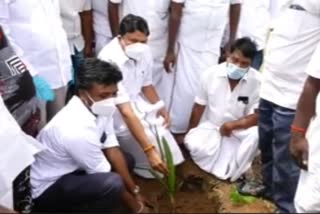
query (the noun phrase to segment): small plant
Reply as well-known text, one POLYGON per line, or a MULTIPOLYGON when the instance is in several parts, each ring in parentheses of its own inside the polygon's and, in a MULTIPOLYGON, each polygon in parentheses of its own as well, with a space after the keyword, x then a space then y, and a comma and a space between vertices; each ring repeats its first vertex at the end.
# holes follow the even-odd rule
POLYGON ((238 205, 241 204, 250 204, 255 202, 256 200, 256 198, 252 196, 245 196, 240 194, 235 186, 234 185, 230 194, 230 199, 232 202, 233 203, 238 205))
POLYGON ((170 200, 170 201, 172 208, 172 213, 176 213, 176 202, 175 198, 177 190, 176 169, 175 164, 174 166, 173 156, 168 143, 166 139, 163 136, 161 140, 160 139, 158 132, 156 130, 157 141, 160 152, 162 158, 165 162, 169 172, 167 176, 166 174, 162 179, 155 171, 151 170, 150 171, 153 175, 163 186, 170 200))

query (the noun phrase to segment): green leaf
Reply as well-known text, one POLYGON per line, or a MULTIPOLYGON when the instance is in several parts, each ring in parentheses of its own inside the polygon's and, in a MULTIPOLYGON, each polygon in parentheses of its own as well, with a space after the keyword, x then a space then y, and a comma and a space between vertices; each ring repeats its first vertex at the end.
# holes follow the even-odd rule
POLYGON ((175 166, 173 160, 173 156, 168 143, 166 139, 163 137, 162 136, 162 141, 164 149, 166 160, 167 167, 169 172, 169 175, 167 176, 168 188, 170 192, 170 194, 175 195, 176 191, 176 171, 175 166))
POLYGON ((238 204, 248 204, 252 203, 256 201, 256 198, 251 196, 246 196, 242 195, 237 191, 236 187, 233 187, 232 192, 230 194, 230 199, 233 203, 238 204))

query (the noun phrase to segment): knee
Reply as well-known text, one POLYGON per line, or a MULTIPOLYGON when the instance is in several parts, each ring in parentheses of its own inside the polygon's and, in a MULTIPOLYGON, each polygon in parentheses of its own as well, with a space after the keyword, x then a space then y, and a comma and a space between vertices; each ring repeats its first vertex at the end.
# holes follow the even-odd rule
POLYGON ((124 190, 125 189, 123 181, 121 177, 121 176, 116 173, 111 172, 106 174, 105 174, 103 182, 101 186, 101 189, 103 193, 103 195, 112 195, 112 197, 116 197, 119 196, 119 198, 121 194, 124 190))
POLYGON ((132 172, 135 166, 135 162, 136 163, 134 158, 131 154, 127 153, 124 153, 124 155, 128 169, 131 173, 132 172))

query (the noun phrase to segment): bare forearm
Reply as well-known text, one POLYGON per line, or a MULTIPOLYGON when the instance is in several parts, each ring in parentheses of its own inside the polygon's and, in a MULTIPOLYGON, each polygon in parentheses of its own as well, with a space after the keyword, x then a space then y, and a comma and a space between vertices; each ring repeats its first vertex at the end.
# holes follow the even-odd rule
POLYGON ((229 40, 232 44, 234 40, 235 41, 237 33, 240 16, 241 10, 241 4, 235 4, 230 6, 230 12, 229 16, 230 22, 230 35, 229 40))
POLYGON ((251 127, 256 126, 258 123, 258 114, 256 113, 254 114, 252 114, 247 116, 243 118, 233 122, 234 124, 234 129, 236 130, 243 129, 247 129, 251 127))
POLYGON ((111 30, 113 37, 117 36, 118 35, 119 27, 119 4, 115 4, 109 1, 108 3, 108 7, 109 21, 111 30))
POLYGON ((126 160, 123 153, 121 151, 118 147, 114 147, 116 148, 111 148, 103 150, 104 153, 106 157, 111 164, 114 171, 118 173, 122 178, 128 190, 131 191, 135 188, 135 183, 130 174, 126 160))
POLYGON ((198 104, 194 104, 191 117, 190 119, 188 132, 191 129, 197 127, 199 123, 204 112, 205 108, 206 107, 198 104))
POLYGON ((171 8, 169 22, 169 36, 168 47, 167 52, 174 52, 176 41, 177 36, 180 26, 182 14, 183 4, 176 3, 172 2, 171 4, 171 8))
POLYGON ((82 26, 82 32, 85 42, 86 47, 92 47, 93 35, 93 30, 92 26, 93 26, 92 12, 91 10, 89 11, 85 11, 81 13, 80 14, 82 26))
POLYGON ((144 129, 139 118, 134 115, 132 115, 132 116, 124 118, 125 122, 128 127, 128 128, 133 136, 137 141, 141 147, 142 148, 147 148, 150 144, 144 129))
POLYGON ((149 85, 151 86, 147 86, 142 88, 142 92, 145 97, 151 104, 154 104, 160 101, 160 99, 153 85, 149 85))
POLYGON ((311 118, 315 115, 316 103, 316 99, 320 89, 320 80, 312 77, 308 77, 305 84, 304 89, 300 97, 293 125, 302 128, 307 129, 310 123, 311 118))

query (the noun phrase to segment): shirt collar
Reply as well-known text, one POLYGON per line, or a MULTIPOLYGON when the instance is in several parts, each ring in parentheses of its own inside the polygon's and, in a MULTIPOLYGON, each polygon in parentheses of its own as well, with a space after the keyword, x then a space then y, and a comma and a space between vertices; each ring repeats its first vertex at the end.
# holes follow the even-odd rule
POLYGON ((120 67, 121 66, 126 63, 129 59, 125 53, 125 52, 120 43, 120 41, 118 37, 115 37, 110 43, 110 45, 108 49, 109 50, 104 57, 104 58, 108 59, 113 62, 120 67))
POLYGON ((88 120, 92 121, 96 121, 97 118, 88 108, 82 101, 78 96, 73 96, 71 100, 69 101, 68 106, 68 107, 77 112, 77 114, 81 115, 81 117, 83 117, 88 120))

